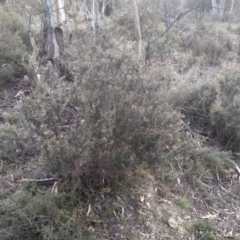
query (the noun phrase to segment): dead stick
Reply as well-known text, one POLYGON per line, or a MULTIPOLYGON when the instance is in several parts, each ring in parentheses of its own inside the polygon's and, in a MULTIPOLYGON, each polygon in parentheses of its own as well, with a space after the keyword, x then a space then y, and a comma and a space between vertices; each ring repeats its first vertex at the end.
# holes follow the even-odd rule
POLYGON ((57 180, 55 178, 41 179, 31 179, 23 178, 17 181, 18 182, 29 182, 44 183, 49 183, 54 182, 57 180))

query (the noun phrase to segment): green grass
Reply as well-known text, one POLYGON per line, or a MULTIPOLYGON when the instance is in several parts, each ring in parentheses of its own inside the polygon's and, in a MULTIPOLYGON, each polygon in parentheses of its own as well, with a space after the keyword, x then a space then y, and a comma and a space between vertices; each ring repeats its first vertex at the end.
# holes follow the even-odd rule
POLYGON ((206 232, 206 234, 205 232, 201 238, 201 240, 216 240, 220 239, 211 232, 206 232))
POLYGON ((201 233, 201 240, 216 240, 220 239, 215 235, 215 229, 213 224, 210 220, 206 219, 208 220, 197 220, 193 222, 191 228, 196 232, 201 233))
POLYGON ((183 197, 179 197, 174 200, 177 205, 182 209, 187 209, 189 206, 189 202, 187 198, 183 197))
POLYGON ((208 220, 200 221, 201 220, 196 220, 193 224, 194 231, 195 230, 201 232, 210 232, 214 230, 214 228, 212 222, 208 220))

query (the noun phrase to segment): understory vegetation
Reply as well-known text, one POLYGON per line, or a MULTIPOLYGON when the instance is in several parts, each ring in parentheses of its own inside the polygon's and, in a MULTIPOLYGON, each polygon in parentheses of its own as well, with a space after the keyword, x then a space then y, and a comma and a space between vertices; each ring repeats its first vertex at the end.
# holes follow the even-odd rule
MULTIPOLYGON (((239 164, 240 142, 240 121, 239 117, 240 101, 240 52, 238 24, 234 23, 221 22, 208 16, 199 22, 192 13, 183 17, 162 37, 151 46, 151 58, 149 62, 136 59, 131 34, 134 30, 132 17, 128 12, 119 12, 103 21, 103 28, 99 29, 96 38, 92 37, 90 28, 75 29, 71 46, 66 51, 64 57, 74 77, 74 82, 69 82, 59 77, 58 71, 55 65, 42 66, 36 62, 35 75, 40 73, 40 78, 25 76, 30 63, 29 57, 31 50, 27 34, 20 16, 0 5, 0 87, 2 104, 0 118, 0 239, 109 239, 104 232, 105 224, 122 224, 132 240, 137 238, 129 233, 128 224, 121 207, 114 203, 114 199, 123 194, 133 197, 148 195, 139 189, 134 189, 134 181, 152 175, 166 186, 180 178, 206 197, 206 202, 211 206, 211 201, 203 186, 204 179, 227 179, 227 170, 233 169, 239 164), (9 93, 4 89, 11 84, 18 87, 17 92, 9 93), (12 36, 6 39, 7 34, 12 36)), ((164 23, 159 21, 155 12, 141 11, 144 7, 140 5, 139 9, 143 36, 157 36, 164 31, 164 23), (152 17, 149 21, 149 13, 152 17)), ((210 222, 196 223, 191 226, 190 231, 205 231, 200 239, 218 239, 210 222)), ((188 210, 191 204, 185 195, 174 199, 179 208, 188 210)), ((137 199, 132 205, 137 208, 137 199)))

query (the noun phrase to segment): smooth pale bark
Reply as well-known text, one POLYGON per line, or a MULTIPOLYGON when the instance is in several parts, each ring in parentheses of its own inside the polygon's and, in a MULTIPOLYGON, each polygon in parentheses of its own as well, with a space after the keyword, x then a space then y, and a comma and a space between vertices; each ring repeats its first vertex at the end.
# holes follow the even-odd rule
POLYGON ((39 44, 40 51, 41 63, 45 65, 49 60, 56 63, 61 74, 61 76, 64 76, 70 80, 69 70, 67 64, 64 60, 64 51, 68 46, 70 42, 71 32, 69 27, 71 22, 67 20, 64 9, 64 4, 63 0, 43 0, 44 12, 44 25, 42 31, 42 38, 39 44))
POLYGON ((141 55, 141 38, 140 23, 139 19, 138 8, 135 0, 131 0, 132 7, 134 20, 135 29, 136 41, 136 53, 138 56, 139 59, 141 55))
POLYGON ((96 22, 95 4, 95 0, 92 0, 91 5, 91 12, 92 20, 91 25, 94 38, 96 34, 95 24, 96 22))
POLYGON ((231 5, 230 11, 228 12, 232 12, 234 7, 235 2, 236 1, 232 0, 231 5))
POLYGON ((79 6, 80 12, 85 10, 86 6, 86 0, 82 0, 84 1, 81 3, 79 1, 79 6))
POLYGON ((53 60, 61 56, 64 50, 64 49, 69 43, 70 32, 67 26, 66 22, 66 17, 64 9, 64 4, 63 0, 43 0, 44 10, 45 15, 44 20, 43 38, 42 42, 42 46, 41 46, 43 54, 42 59, 43 63, 47 60, 53 60))
POLYGON ((211 0, 212 2, 212 11, 213 15, 217 15, 218 13, 218 9, 216 0, 211 0))
POLYGON ((225 0, 221 0, 218 4, 216 0, 211 0, 212 2, 212 9, 213 15, 218 16, 222 18, 224 14, 225 4, 225 0))
POLYGON ((105 1, 103 0, 102 3, 102 13, 101 11, 102 16, 104 16, 105 6, 105 1))

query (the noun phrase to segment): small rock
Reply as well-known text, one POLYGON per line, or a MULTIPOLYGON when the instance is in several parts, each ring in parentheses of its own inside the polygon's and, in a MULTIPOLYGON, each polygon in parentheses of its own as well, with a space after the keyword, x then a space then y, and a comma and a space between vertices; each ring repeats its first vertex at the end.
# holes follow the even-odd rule
POLYGON ((142 203, 145 199, 145 198, 144 195, 140 196, 140 200, 142 203))
POLYGON ((168 221, 169 226, 174 229, 178 228, 178 222, 172 218, 171 217, 168 221))
POLYGON ((149 210, 150 208, 151 210, 151 204, 148 202, 146 202, 146 204, 149 210))

